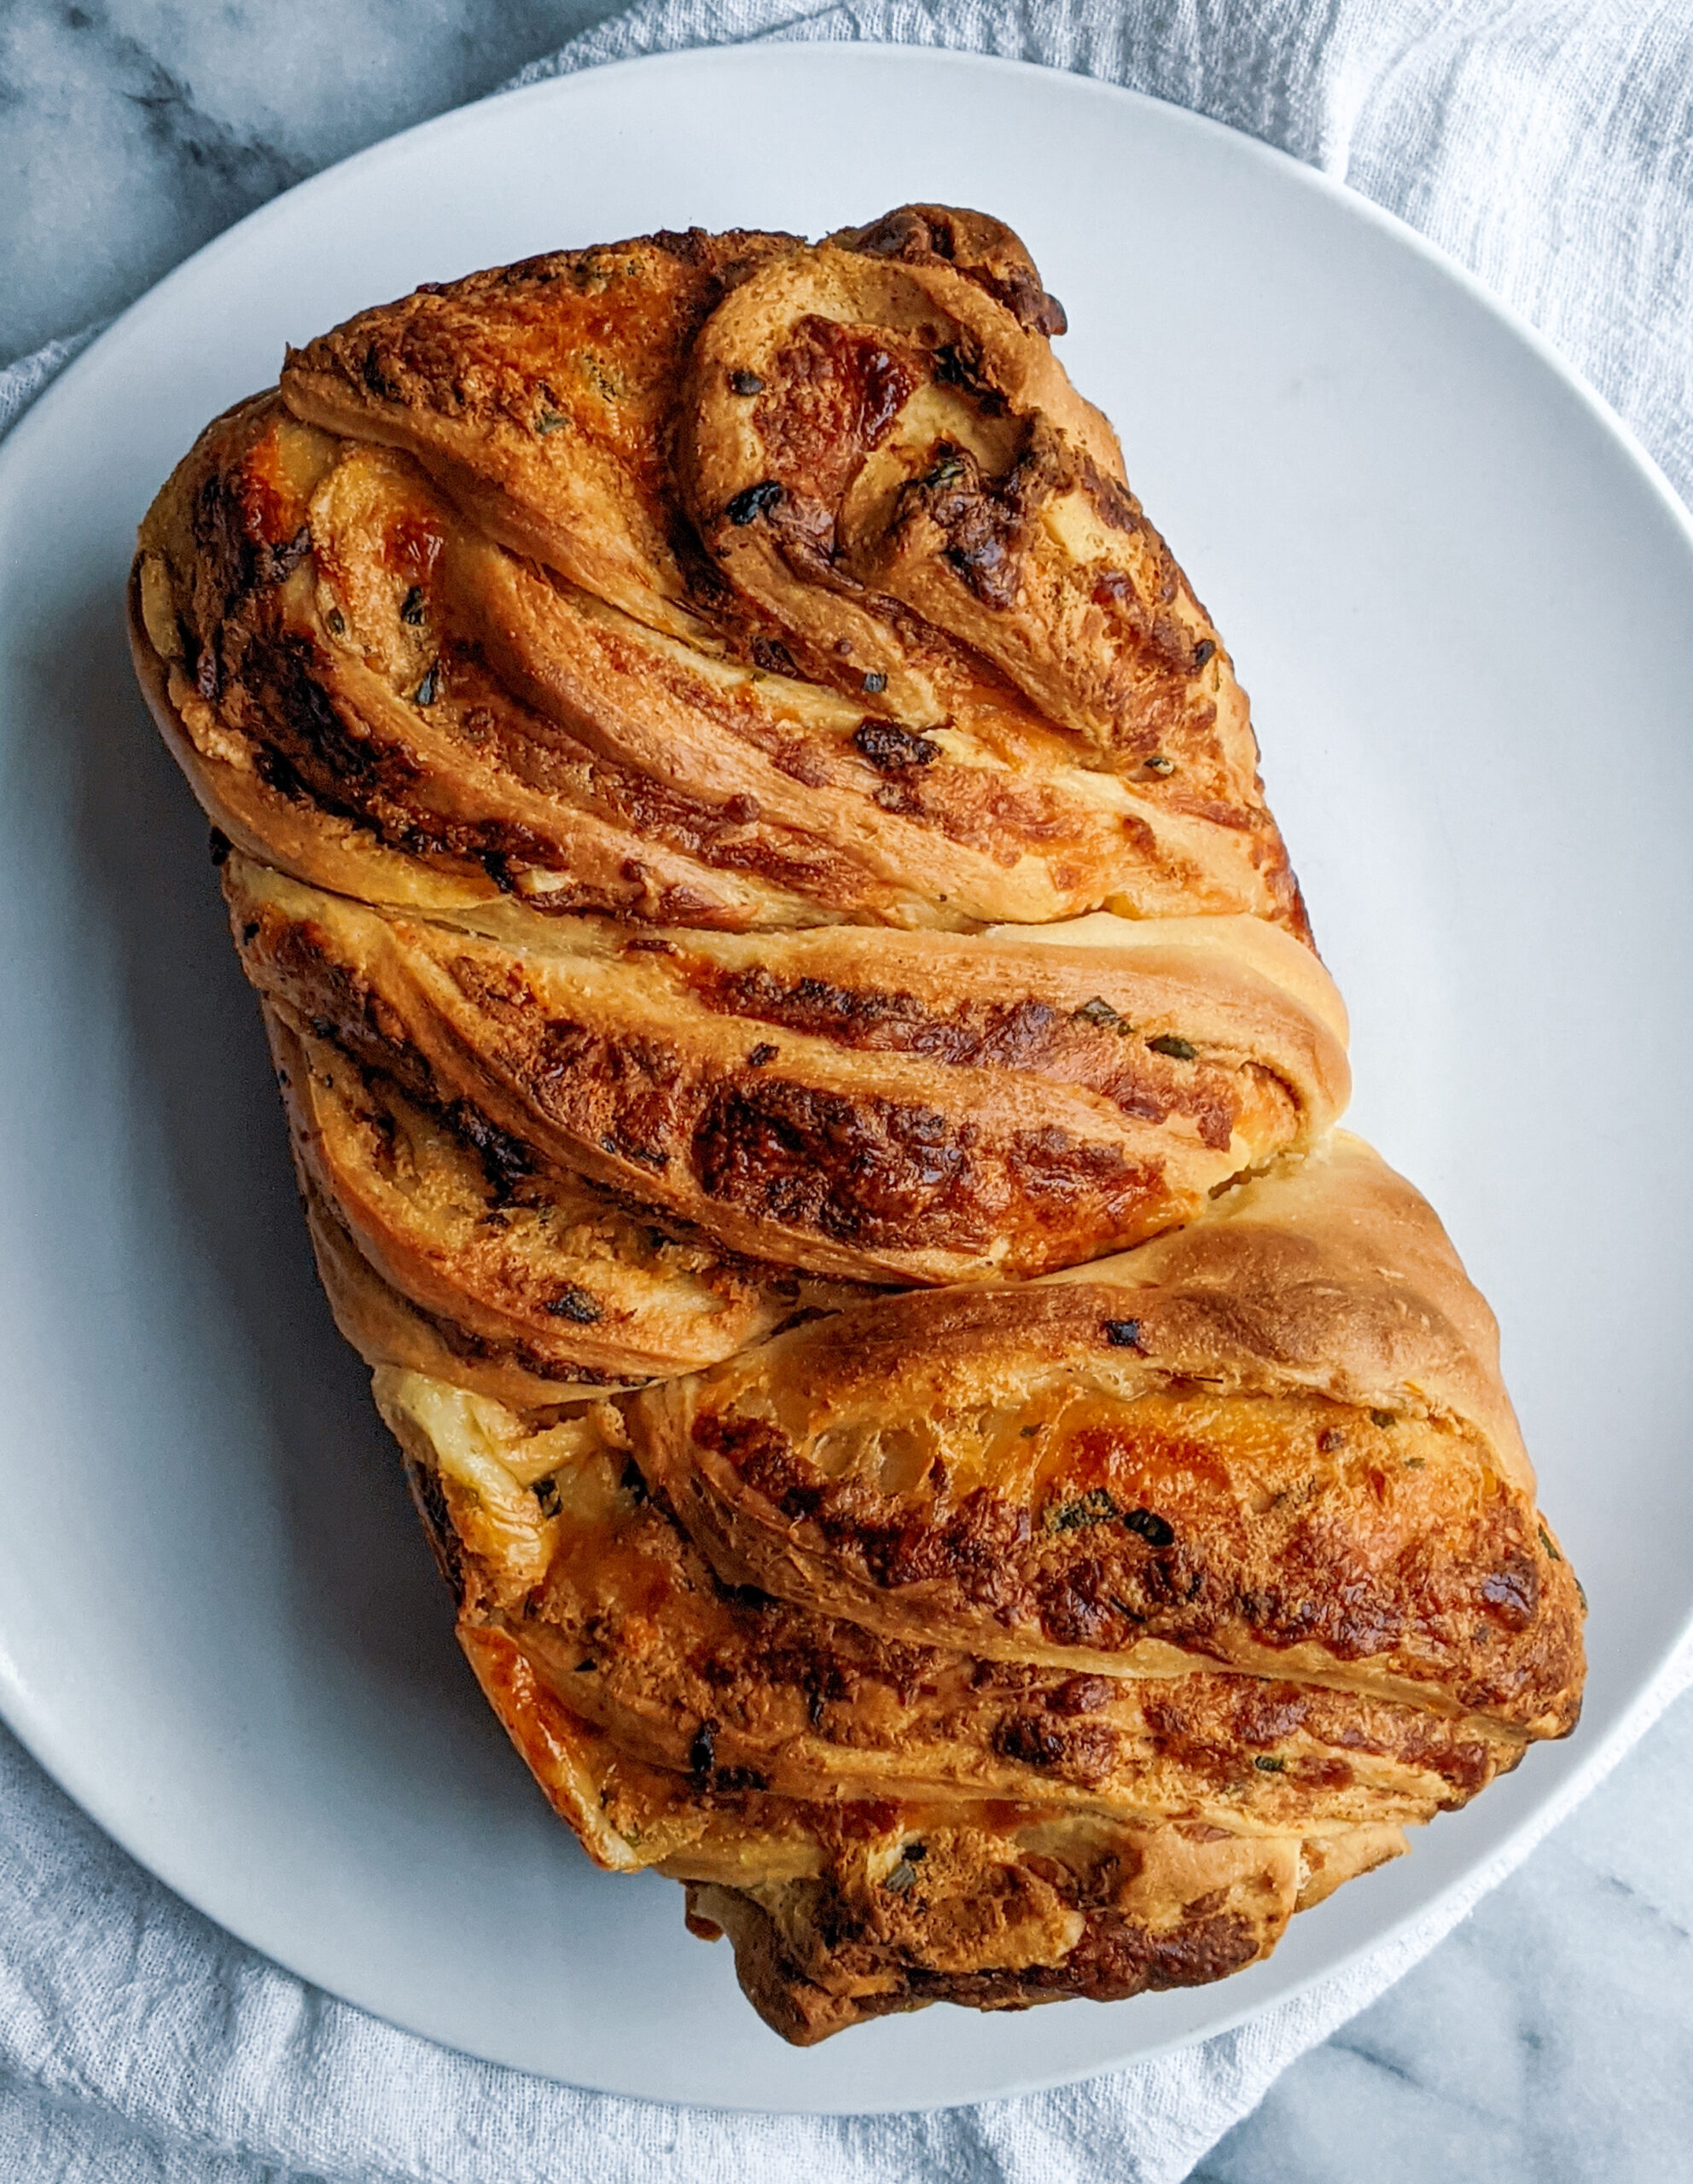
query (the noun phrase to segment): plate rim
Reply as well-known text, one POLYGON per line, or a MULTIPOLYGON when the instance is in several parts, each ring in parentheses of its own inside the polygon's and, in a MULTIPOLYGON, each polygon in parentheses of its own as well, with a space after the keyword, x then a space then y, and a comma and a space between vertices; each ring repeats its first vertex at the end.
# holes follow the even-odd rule
MULTIPOLYGON (((614 78, 733 71, 748 62, 809 68, 912 65, 952 72, 1058 80, 1077 95, 1156 114, 1231 148, 1376 228, 1446 279, 1531 352, 1588 414, 1668 516, 1693 562, 1693 514, 1628 422, 1532 322, 1437 242, 1338 177, 1242 130, 1172 101, 1072 69, 943 45, 786 38, 750 39, 628 56, 490 92, 396 131, 301 179, 207 240, 119 312, 37 396, 0 441, 0 485, 109 350, 172 303, 176 290, 228 253, 249 250, 297 201, 361 170, 373 171, 426 137, 448 138, 508 102, 567 103, 614 78)), ((177 1878, 169 1856, 142 1856, 109 1814, 108 1802, 69 1751, 56 1749, 52 1721, 32 1706, 6 1650, 0 1647, 0 1718, 55 1786, 149 1878, 267 1963, 399 2031, 457 2054, 604 2098, 703 2111, 714 2115, 901 2116, 1040 2093, 1146 2064, 1236 2031, 1248 2022, 1288 2007, 1427 1929, 1432 1948, 1584 1799, 1662 1713, 1693 1653, 1693 1595, 1681 1619, 1609 1728, 1509 1830, 1434 1892, 1329 1961, 1261 1999, 1245 2000, 1201 2030, 1133 2047, 1116 2060, 1013 2078, 990 2092, 867 2106, 834 2102, 801 2107, 780 2099, 759 2107, 608 2088, 486 2053, 327 1987, 200 1900, 189 1876, 177 1878)))

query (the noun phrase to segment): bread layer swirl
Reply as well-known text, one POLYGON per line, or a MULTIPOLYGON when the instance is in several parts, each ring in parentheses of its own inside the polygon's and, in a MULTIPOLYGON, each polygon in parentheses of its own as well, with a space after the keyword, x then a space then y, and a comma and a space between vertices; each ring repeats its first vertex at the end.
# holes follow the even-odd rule
POLYGON ((1534 1506, 1532 1476, 1498 1371, 1494 1326, 1427 1204, 1358 1139, 1336 1132, 1308 1158, 1227 1195, 1201 1223, 1120 1259, 1031 1287, 910 1294, 858 1306, 640 1397, 634 1426, 643 1466, 728 1583, 748 1583, 900 1640, 923 1637, 993 1657, 1097 1670, 1169 1671, 1195 1660, 1490 1716, 1533 1736, 1567 1732, 1580 1705, 1580 1613, 1574 1577, 1534 1506))
POLYGON ((812 248, 775 236, 664 237, 533 261, 369 311, 289 359, 279 390, 210 427, 147 518, 132 602, 142 678, 164 729, 215 822, 241 846, 323 886, 414 909, 494 904, 508 921, 578 909, 739 929, 836 921, 951 926, 1081 915, 1248 912, 1304 933, 1304 915, 1256 778, 1256 746, 1219 637, 1129 492, 1109 427, 1070 389, 1027 290, 1003 274, 1021 247, 984 222, 971 249, 935 215, 917 228, 812 248))
POLYGON ((1312 1143, 1340 1109, 1348 1082, 1332 987, 1298 943, 1249 919, 1113 922, 1109 946, 1091 921, 1073 947, 1050 930, 1035 944, 1012 928, 973 936, 831 928, 742 937, 672 927, 660 934, 585 917, 542 927, 522 950, 457 924, 394 915, 314 889, 232 854, 224 887, 247 975, 278 1010, 444 1108, 464 1104, 540 1160, 689 1223, 726 1250, 844 1281, 930 1282, 1040 1271, 1142 1239, 1195 1215, 1213 1190, 1287 1149, 1312 1143))

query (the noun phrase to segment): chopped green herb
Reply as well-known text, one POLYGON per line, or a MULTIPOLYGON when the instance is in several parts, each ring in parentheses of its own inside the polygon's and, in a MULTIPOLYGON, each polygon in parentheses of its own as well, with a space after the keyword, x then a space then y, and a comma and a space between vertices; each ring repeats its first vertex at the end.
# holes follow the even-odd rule
POLYGON ((399 617, 404 623, 412 626, 421 625, 424 620, 424 596, 421 588, 414 584, 407 592, 399 607, 399 617))
POLYGON ((1171 775, 1175 770, 1175 761, 1164 753, 1155 752, 1143 761, 1143 770, 1156 776, 1162 777, 1171 775))
POLYGON ((1287 1768, 1285 1760, 1277 1756, 1260 1755, 1254 1757, 1253 1764, 1257 1770, 1267 1773, 1283 1773, 1287 1768))
POLYGON ((1216 643, 1209 639, 1203 639, 1196 646, 1193 655, 1193 666, 1196 671, 1201 670, 1208 664, 1217 650, 1216 643))
POLYGON ((1137 1349, 1141 1348, 1141 1322, 1137 1319, 1109 1320, 1102 1322, 1102 1330, 1109 1346, 1137 1349))
POLYGON ((1121 1514, 1118 1505, 1108 1490, 1097 1487, 1072 1502, 1061 1505, 1048 1513, 1044 1526, 1049 1531, 1062 1532, 1087 1528, 1112 1519, 1121 1514))
POLYGON ((1562 1561, 1562 1557, 1543 1523, 1538 1526, 1539 1537, 1542 1545, 1549 1557, 1555 1562, 1562 1561))
POLYGON ((1390 1410, 1372 1408, 1369 1413, 1370 1421, 1379 1428, 1385 1430, 1397 1424, 1397 1414, 1390 1410))
POLYGON ((1072 1012, 1072 1020, 1082 1020, 1097 1028, 1108 1028, 1125 1032, 1130 1028, 1117 1010, 1101 996, 1096 996, 1072 1012))
POLYGON ((565 414, 551 410, 542 412, 536 421, 535 430, 538 436, 545 436, 567 427, 570 421, 565 414))
POLYGON ((580 359, 582 373, 602 398, 608 402, 617 400, 625 392, 624 384, 615 373, 596 357, 588 353, 580 359))
POLYGON ((765 382, 756 373, 745 369, 730 371, 729 384, 733 393, 742 398, 753 396, 762 392, 765 382))
POLYGON ((885 1878, 882 1885, 890 1893, 903 1894, 913 1885, 917 1877, 916 1868, 906 1857, 902 1857, 885 1878))
POLYGON ((338 637, 344 635, 346 630, 345 618, 338 608, 331 608, 327 616, 328 626, 332 634, 338 637))
POLYGON ((939 459, 930 471, 921 481, 925 487, 943 488, 957 485, 965 475, 965 466, 962 455, 955 449, 943 445, 939 459))
POLYGON ((432 664, 415 693, 415 702, 421 706, 428 707, 435 702, 438 693, 439 677, 439 665, 437 662, 432 664))
POLYGON ((1190 1042, 1173 1035, 1161 1035, 1148 1041, 1150 1050, 1172 1059, 1184 1061, 1192 1061, 1197 1058, 1197 1049, 1190 1042))
POLYGON ((1174 1537, 1173 1529, 1162 1517, 1146 1508, 1141 1507, 1129 1512, 1122 1517, 1125 1525, 1155 1548, 1161 1548, 1171 1544, 1174 1537))

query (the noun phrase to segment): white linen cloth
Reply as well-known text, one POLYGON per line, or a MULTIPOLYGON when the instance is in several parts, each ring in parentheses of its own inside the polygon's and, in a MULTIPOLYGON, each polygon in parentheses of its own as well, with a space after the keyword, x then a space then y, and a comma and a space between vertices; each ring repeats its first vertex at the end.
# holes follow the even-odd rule
MULTIPOLYGON (((1533 1847, 1520 1841, 1446 1906, 1371 1958, 1231 2032, 1153 2062, 1050 2094, 919 2117, 835 2118, 730 2116, 587 2094, 448 2053, 321 1994, 228 1937, 136 1867, 0 1732, 0 2177, 24 2184, 643 2184, 660 2175, 683 2184, 1176 2184, 1291 2062, 1382 1993, 1533 1847)), ((1191 107, 1274 143, 1359 189, 1445 247, 1533 322, 1621 412, 1686 498, 1693 488, 1693 0, 1332 0, 1304 7, 1269 0, 855 0, 806 12, 806 0, 648 0, 525 71, 519 83, 670 48, 771 37, 951 45, 1079 71, 1191 107)), ((0 433, 92 334, 87 328, 0 372, 0 433)), ((1693 1653, 1683 1653, 1634 1714, 1637 1736, 1693 1677, 1693 1653)))

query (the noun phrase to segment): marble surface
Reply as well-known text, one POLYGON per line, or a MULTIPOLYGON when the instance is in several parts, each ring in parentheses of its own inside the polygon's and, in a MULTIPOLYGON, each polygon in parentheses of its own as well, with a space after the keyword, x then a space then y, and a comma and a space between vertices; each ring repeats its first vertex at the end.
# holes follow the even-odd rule
MULTIPOLYGON (((1663 2184, 1693 2164, 1693 1699, 1682 1701, 1592 1800, 1414 1974, 1288 2074, 1195 2172, 1202 2184, 1370 2183, 1552 2184, 1565 2178, 1663 2184)), ((245 0, 6 0, 0 26, 0 362, 117 310, 230 220, 302 176, 409 123, 486 91, 605 12, 589 0, 292 0, 285 10, 245 0)))

